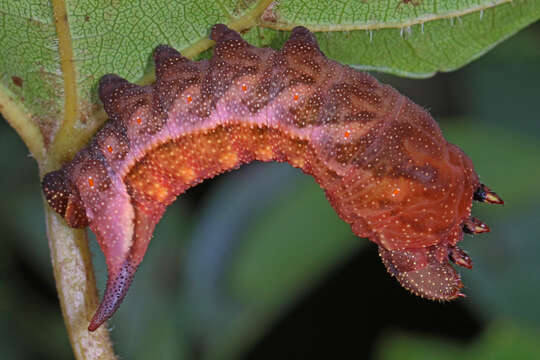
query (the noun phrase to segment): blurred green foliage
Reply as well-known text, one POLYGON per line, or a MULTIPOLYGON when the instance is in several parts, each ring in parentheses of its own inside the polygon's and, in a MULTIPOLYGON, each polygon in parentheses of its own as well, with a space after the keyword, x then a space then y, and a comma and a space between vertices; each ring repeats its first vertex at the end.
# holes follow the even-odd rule
POLYGON ((379 344, 379 360, 392 360, 396 359, 405 360, 453 360, 457 359, 466 360, 488 359, 493 360, 525 360, 538 359, 540 352, 540 345, 538 341, 540 332, 535 329, 517 325, 512 321, 499 320, 494 322, 474 344, 468 345, 445 341, 431 337, 422 337, 411 334, 394 334, 388 339, 379 344))
MULTIPOLYGON (((153 241, 126 301, 110 323, 118 354, 125 359, 235 359, 256 343, 287 310, 312 287, 322 282, 330 269, 356 255, 369 241, 355 238, 333 212, 315 183, 288 166, 272 164, 255 164, 217 179, 177 201, 159 225, 153 241)), ((532 359, 539 354, 536 341, 540 335, 540 236, 538 232, 540 213, 540 135, 540 111, 537 103, 540 98, 540 26, 536 24, 474 63, 452 74, 428 80, 406 81, 385 77, 422 105, 453 103, 449 109, 442 106, 432 109, 449 141, 459 145, 473 160, 480 177, 507 201, 504 207, 475 205, 474 214, 490 225, 493 233, 466 239, 463 244, 475 262, 474 271, 462 271, 468 297, 463 303, 487 326, 482 334, 465 344, 438 335, 436 331, 427 335, 389 327, 379 336, 376 358, 383 359, 532 359)), ((0 255, 0 357, 4 359, 72 359, 56 298, 49 259, 36 166, 14 132, 3 121, 0 125, 0 167, 5 174, 1 178, 0 226, 3 236, 3 246, 0 255)), ((92 242, 100 285, 103 290, 106 272, 102 254, 92 242)), ((355 330, 359 337, 369 332, 372 324, 360 322, 355 330)), ((366 297, 378 289, 363 289, 359 283, 350 285, 353 291, 365 291, 366 297)), ((371 311, 359 304, 350 313, 371 311)), ((332 328, 329 333, 349 330, 332 328)))

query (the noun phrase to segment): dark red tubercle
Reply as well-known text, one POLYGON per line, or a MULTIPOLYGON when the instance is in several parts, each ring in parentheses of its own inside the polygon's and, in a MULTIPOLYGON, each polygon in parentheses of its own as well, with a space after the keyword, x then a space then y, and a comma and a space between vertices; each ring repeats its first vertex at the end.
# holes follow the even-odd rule
POLYGON ((128 119, 134 110, 141 105, 143 98, 151 96, 151 87, 147 86, 143 87, 129 82, 116 74, 107 74, 102 77, 99 82, 98 94, 103 104, 104 108, 110 119, 119 121, 128 119))
POLYGON ((146 252, 155 227, 169 204, 185 191, 203 181, 252 161, 284 161, 313 176, 340 217, 349 224, 358 237, 367 237, 378 245, 381 258, 388 271, 405 288, 417 295, 434 300, 450 300, 463 296, 460 276, 451 264, 472 269, 472 260, 458 245, 465 233, 478 234, 489 231, 488 226, 471 216, 473 198, 482 202, 502 204, 502 199, 479 181, 470 159, 456 146, 445 141, 437 124, 428 112, 389 86, 380 83, 373 77, 327 58, 320 50, 314 35, 306 28, 296 27, 281 50, 254 47, 243 40, 239 34, 219 23, 211 29, 210 38, 217 42, 210 60, 191 61, 169 46, 161 45, 154 50, 156 81, 148 86, 135 85, 115 74, 104 75, 99 82, 98 93, 109 119, 86 147, 60 169, 46 174, 41 186, 49 205, 73 227, 89 226, 95 234, 107 262, 108 278, 103 298, 87 329, 94 331, 115 313, 130 287, 136 271, 146 252))
POLYGON ((212 27, 210 34, 210 39, 216 42, 221 42, 229 40, 236 40, 241 42, 245 42, 240 35, 236 32, 230 29, 224 24, 217 24, 212 27))

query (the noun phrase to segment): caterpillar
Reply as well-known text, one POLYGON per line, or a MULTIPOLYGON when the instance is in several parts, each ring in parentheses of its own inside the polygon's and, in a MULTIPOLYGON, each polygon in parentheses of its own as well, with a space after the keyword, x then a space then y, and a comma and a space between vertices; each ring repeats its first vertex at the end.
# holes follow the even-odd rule
POLYGON ((218 23, 212 28, 210 38, 216 42, 213 58, 192 62, 169 46, 158 46, 154 52, 156 82, 147 86, 137 86, 114 74, 104 75, 99 82, 98 93, 109 119, 85 148, 61 168, 44 175, 41 186, 48 204, 63 217, 69 226, 77 228, 91 227, 106 258, 108 278, 103 298, 89 325, 92 332, 114 314, 127 292, 152 236, 154 228, 168 206, 181 194, 202 181, 255 160, 287 162, 315 178, 340 218, 349 224, 357 236, 369 239, 378 245, 381 258, 388 271, 406 289, 422 297, 438 300, 450 300, 462 296, 460 276, 450 263, 472 268, 471 258, 456 245, 463 239, 463 232, 475 234, 490 231, 486 225, 471 216, 472 200, 503 204, 500 197, 479 181, 470 159, 457 147, 444 139, 438 126, 428 112, 389 86, 381 84, 371 76, 329 59, 321 52, 313 34, 306 28, 296 27, 280 51, 251 46, 237 33, 218 23))

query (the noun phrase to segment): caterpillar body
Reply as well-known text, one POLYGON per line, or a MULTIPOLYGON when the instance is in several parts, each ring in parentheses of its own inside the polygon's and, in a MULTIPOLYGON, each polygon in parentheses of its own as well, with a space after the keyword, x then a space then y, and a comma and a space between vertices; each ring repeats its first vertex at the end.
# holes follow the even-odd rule
POLYGON ((280 51, 252 46, 223 24, 212 27, 211 37, 216 43, 213 59, 193 62, 168 46, 160 46, 154 51, 156 82, 147 86, 134 85, 116 75, 105 75, 99 82, 99 96, 110 119, 86 147, 60 169, 44 175, 42 187, 48 203, 73 227, 91 227, 106 257, 108 278, 104 296, 88 328, 93 331, 114 314, 125 295, 150 241, 154 228, 168 205, 189 188, 207 179, 255 160, 287 162, 315 178, 339 216, 350 225, 357 236, 368 238, 379 246, 379 253, 387 269, 405 288, 418 295, 432 299, 449 300, 461 296, 462 281, 450 262, 471 268, 471 259, 456 245, 463 239, 463 232, 478 233, 488 231, 487 226, 471 216, 472 199, 501 204, 501 198, 480 182, 471 161, 461 150, 444 139, 437 124, 426 111, 388 85, 383 85, 371 76, 326 58, 319 48, 313 34, 298 26, 280 51))

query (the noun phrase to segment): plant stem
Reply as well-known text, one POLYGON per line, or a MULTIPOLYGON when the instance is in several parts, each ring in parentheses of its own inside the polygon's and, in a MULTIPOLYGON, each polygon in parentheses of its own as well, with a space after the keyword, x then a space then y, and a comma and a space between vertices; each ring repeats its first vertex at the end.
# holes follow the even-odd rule
POLYGON ((104 325, 93 333, 87 330, 88 324, 98 304, 98 296, 86 231, 78 229, 69 228, 65 223, 45 202, 45 212, 48 238, 57 290, 65 323, 73 351, 77 360, 116 359, 108 331, 104 325))
POLYGON ((41 131, 25 108, 19 101, 15 100, 14 96, 7 89, 0 87, 0 112, 8 123, 12 126, 26 145, 32 155, 39 164, 45 159, 45 148, 41 131))

